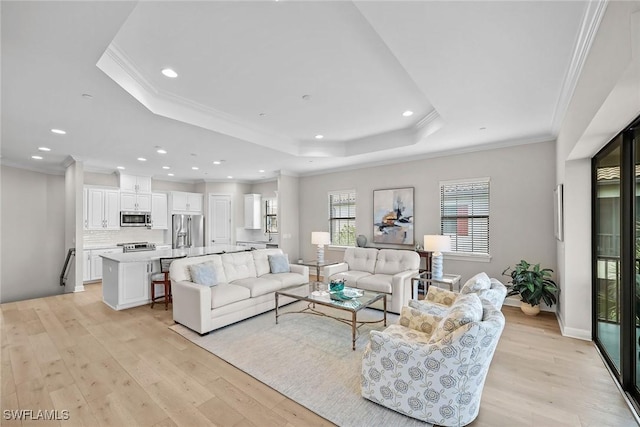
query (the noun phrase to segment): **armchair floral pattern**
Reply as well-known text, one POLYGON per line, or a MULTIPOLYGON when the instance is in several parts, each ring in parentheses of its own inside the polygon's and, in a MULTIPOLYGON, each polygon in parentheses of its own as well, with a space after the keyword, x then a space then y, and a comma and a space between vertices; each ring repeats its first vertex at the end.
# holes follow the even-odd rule
POLYGON ((441 290, 434 290, 431 299, 420 301, 416 308, 404 307, 399 324, 391 325, 383 331, 371 331, 370 340, 363 354, 361 377, 361 392, 363 397, 411 417, 441 426, 463 426, 472 422, 478 415, 482 391, 491 361, 506 321, 500 310, 505 293, 498 285, 492 299, 476 297, 479 293, 491 291, 487 289, 469 293, 475 296, 461 298, 462 294, 441 290))

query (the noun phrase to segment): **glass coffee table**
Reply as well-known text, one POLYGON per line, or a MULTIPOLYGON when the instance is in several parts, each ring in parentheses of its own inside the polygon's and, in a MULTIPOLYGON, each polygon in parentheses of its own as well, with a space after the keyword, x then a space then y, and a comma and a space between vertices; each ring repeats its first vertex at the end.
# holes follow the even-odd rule
POLYGON ((278 324, 278 318, 283 315, 301 313, 311 314, 324 317, 328 317, 351 326, 352 332, 352 349, 355 350, 355 344, 358 330, 362 325, 366 324, 383 322, 384 326, 387 327, 387 295, 383 293, 378 293, 352 288, 345 287, 343 291, 328 291, 312 290, 318 287, 310 283, 307 293, 297 294, 286 289, 275 292, 275 312, 276 324, 278 324), (358 320, 357 317, 358 312, 365 308, 370 307, 379 300, 383 300, 383 316, 380 320, 366 321, 358 320), (280 312, 278 305, 279 296, 283 296, 308 303, 306 308, 298 311, 294 311, 280 312), (332 315, 316 309, 316 305, 327 307, 349 313, 351 314, 350 319, 347 319, 332 315))

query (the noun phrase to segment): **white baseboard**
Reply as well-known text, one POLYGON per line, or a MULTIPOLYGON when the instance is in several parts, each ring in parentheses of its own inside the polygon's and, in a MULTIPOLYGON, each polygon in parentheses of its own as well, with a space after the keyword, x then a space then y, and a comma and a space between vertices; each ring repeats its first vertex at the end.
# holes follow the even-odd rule
POLYGON ((567 337, 579 339, 588 341, 592 341, 592 334, 590 330, 581 329, 568 327, 564 325, 561 317, 556 314, 556 317, 558 321, 562 335, 567 337))
POLYGON ((77 292, 81 292, 85 291, 85 289, 83 285, 79 285, 81 286, 76 286, 73 291, 74 293, 77 292))
MULTIPOLYGON (((590 330, 579 329, 575 328, 566 327, 563 323, 561 318, 553 307, 551 308, 541 303, 541 311, 553 312, 556 316, 560 329, 562 335, 567 337, 590 341, 592 341, 592 335, 590 330)), ((513 296, 505 299, 503 305, 514 307, 520 307, 521 300, 517 296, 513 296)))

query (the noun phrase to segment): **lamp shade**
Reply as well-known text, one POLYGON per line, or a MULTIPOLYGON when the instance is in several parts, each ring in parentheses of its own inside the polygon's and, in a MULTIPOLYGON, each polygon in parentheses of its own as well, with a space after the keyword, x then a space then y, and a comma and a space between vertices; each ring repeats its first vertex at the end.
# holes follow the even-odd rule
POLYGON ((322 245, 326 245, 330 244, 330 233, 328 232, 312 232, 312 236, 311 238, 312 244, 322 245))
POLYGON ((430 252, 447 252, 451 250, 451 240, 449 236, 437 235, 424 235, 424 250, 430 252))

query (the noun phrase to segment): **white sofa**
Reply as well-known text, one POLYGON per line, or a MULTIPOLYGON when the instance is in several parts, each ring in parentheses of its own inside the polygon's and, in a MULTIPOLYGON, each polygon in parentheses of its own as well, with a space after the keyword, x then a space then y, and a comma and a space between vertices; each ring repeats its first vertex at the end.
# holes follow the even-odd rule
MULTIPOLYGON (((297 285, 309 284, 309 272, 308 267, 290 263, 290 273, 271 273, 267 255, 283 254, 279 248, 258 250, 183 258, 173 261, 170 267, 170 276, 172 285, 173 311, 173 320, 201 334, 205 334, 211 331, 275 308, 275 291, 297 285), (189 265, 213 261, 218 284, 210 287, 194 283, 191 276, 189 265)), ((291 291, 303 294, 308 292, 308 286, 301 286, 291 291)), ((279 298, 279 305, 290 303, 292 298, 279 298)))
POLYGON ((402 308, 411 298, 411 279, 418 276, 419 270, 420 257, 415 251, 407 250, 360 248, 346 248, 344 256, 344 262, 324 267, 323 272, 324 281, 328 283, 332 280, 344 279, 346 286, 387 294, 387 310, 394 313, 400 313, 402 308))

